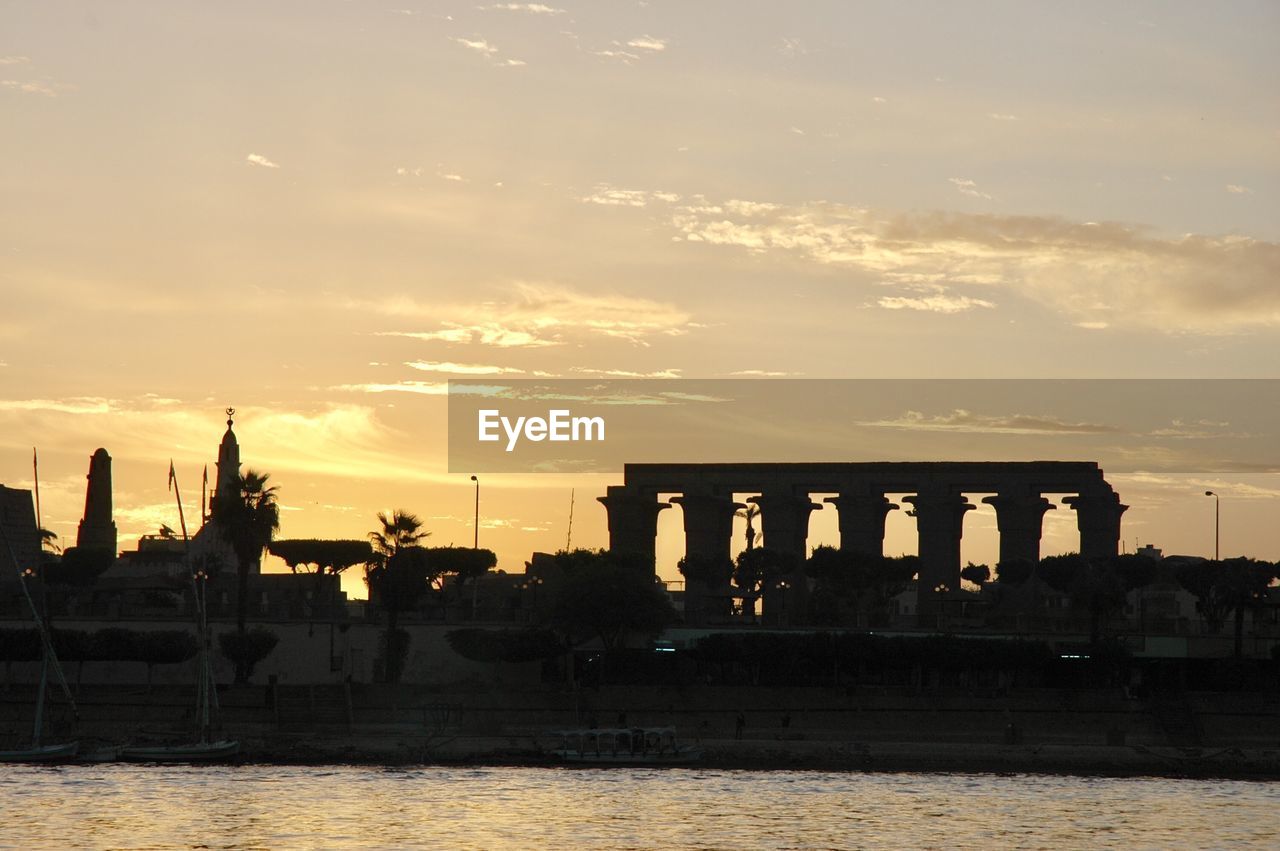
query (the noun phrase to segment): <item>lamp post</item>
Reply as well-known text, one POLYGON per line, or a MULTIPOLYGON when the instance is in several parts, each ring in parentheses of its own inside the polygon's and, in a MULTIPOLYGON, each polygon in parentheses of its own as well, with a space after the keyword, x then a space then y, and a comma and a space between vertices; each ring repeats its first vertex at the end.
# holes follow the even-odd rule
POLYGON ((1218 494, 1210 490, 1206 490, 1204 495, 1214 497, 1215 501, 1215 561, 1220 560, 1219 548, 1220 540, 1220 499, 1218 494))
POLYGON ((474 528, 473 549, 478 549, 478 536, 479 504, 479 481, 477 475, 473 475, 469 478, 475 483, 475 501, 474 528))

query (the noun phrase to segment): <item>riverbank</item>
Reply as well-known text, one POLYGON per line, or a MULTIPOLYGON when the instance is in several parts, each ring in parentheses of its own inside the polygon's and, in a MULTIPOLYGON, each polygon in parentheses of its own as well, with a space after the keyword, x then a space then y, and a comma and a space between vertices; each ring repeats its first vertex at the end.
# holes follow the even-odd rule
MULTIPOLYGON (((1280 700, 1271 693, 1192 693, 1142 700, 1118 690, 1015 689, 997 693, 957 689, 693 687, 503 688, 473 684, 443 688, 332 683, 312 686, 242 686, 219 689, 218 736, 241 740, 244 760, 255 763, 385 765, 552 765, 553 730, 595 726, 671 726, 684 742, 702 747, 705 766, 732 769, 808 769, 870 771, 1045 773, 1115 776, 1224 777, 1280 779, 1280 700), (741 738, 736 737, 738 715, 743 719, 741 738)), ((73 735, 89 745, 156 744, 190 738, 195 704, 189 687, 85 686, 78 695, 79 725, 73 725, 66 708, 55 701, 49 716, 53 734, 73 735)), ((17 742, 28 734, 34 696, 19 685, 0 692, 0 739, 17 742)))
MULTIPOLYGON (((705 756, 696 767, 721 769, 947 773, 1042 774, 1119 777, 1169 777, 1280 780, 1280 749, 1234 748, 1186 748, 1135 746, 955 744, 929 742, 777 741, 717 739, 699 742, 705 756)), ((362 734, 329 739, 311 736, 244 738, 244 762, 285 765, 372 765, 394 767, 429 765, 509 766, 559 766, 550 752, 552 736, 510 737, 436 737, 390 732, 380 735, 362 734)))

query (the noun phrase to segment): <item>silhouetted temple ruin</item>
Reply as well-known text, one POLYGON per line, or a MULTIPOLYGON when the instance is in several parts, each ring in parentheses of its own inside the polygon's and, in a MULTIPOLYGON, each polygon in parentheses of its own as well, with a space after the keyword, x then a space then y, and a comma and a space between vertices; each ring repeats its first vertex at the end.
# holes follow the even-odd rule
POLYGON ((98 448, 91 457, 87 481, 85 507, 83 517, 78 527, 76 546, 86 548, 102 549, 114 555, 117 551, 117 528, 113 518, 113 503, 111 459, 105 448, 98 448))
POLYGON ((750 501, 760 506, 764 540, 767 547, 805 558, 810 512, 823 507, 810 499, 811 494, 837 493, 825 500, 837 508, 841 548, 882 555, 886 514, 898 508, 885 494, 905 494, 917 522, 921 568, 918 585, 918 613, 922 625, 934 619, 939 595, 960 586, 960 550, 964 513, 977 507, 967 501, 965 493, 994 493, 982 500, 995 508, 1000 538, 999 561, 1039 560, 1043 513, 1056 507, 1044 494, 1066 494, 1063 502, 1076 512, 1082 555, 1113 556, 1118 552, 1122 514, 1126 509, 1095 462, 1027 462, 736 463, 688 464, 627 464, 624 469, 624 485, 610 487, 600 501, 607 507, 610 547, 654 562, 658 514, 672 504, 681 505, 687 555, 729 559, 733 516, 743 505, 734 501, 734 493, 760 493, 750 501), (658 497, 678 493, 668 504, 658 497))

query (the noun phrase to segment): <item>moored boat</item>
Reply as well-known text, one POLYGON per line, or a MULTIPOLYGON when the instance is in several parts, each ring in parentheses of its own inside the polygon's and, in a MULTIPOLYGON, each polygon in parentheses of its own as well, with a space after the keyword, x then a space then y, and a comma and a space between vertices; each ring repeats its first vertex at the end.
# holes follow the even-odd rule
POLYGON ((0 750, 0 763, 53 763, 69 761, 75 758, 79 747, 79 742, 73 742, 31 747, 26 749, 12 750, 0 750))
POLYGON ((171 745, 141 746, 126 747, 119 750, 119 759, 131 762, 166 763, 226 762, 239 754, 239 742, 231 740, 216 741, 171 745))
POLYGON ((4 525, 0 522, 0 538, 9 561, 15 571, 24 598, 35 621, 41 644, 41 675, 36 695, 31 744, 27 749, 0 750, 0 763, 48 763, 71 760, 79 748, 79 741, 64 742, 50 745, 43 742, 45 708, 50 675, 54 675, 58 681, 77 726, 79 717, 74 698, 58 660, 45 616, 37 605, 27 584, 41 575, 37 565, 23 569, 15 554, 4 525))
POLYGON ((560 740, 550 753, 563 762, 604 765, 638 765, 687 764, 699 761, 702 757, 702 749, 679 743, 673 727, 631 728, 586 729, 555 731, 560 740))

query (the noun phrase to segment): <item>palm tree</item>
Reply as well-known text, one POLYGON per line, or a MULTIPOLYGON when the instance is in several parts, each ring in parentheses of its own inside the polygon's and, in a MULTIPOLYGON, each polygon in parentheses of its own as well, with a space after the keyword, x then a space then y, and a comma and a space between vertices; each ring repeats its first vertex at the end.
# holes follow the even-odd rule
POLYGON ((377 518, 382 528, 369 534, 373 553, 366 565, 365 579, 371 595, 387 614, 387 627, 384 639, 385 676, 388 682, 399 682, 403 660, 407 652, 407 643, 397 627, 400 610, 412 609, 430 586, 431 569, 426 552, 418 543, 431 533, 422 531, 422 521, 414 514, 397 509, 389 515, 379 511, 377 518))
MULTIPOLYGON (((239 478, 238 492, 233 494, 218 494, 215 499, 215 516, 223 538, 231 547, 237 557, 237 634, 245 634, 248 603, 248 579, 259 567, 263 551, 270 544, 279 528, 279 509, 276 486, 267 486, 269 474, 247 469, 239 478)), ((242 672, 237 670, 237 682, 242 682, 242 672)))
POLYGON ((370 565, 385 566, 386 561, 402 549, 418 545, 423 538, 427 537, 431 534, 420 530, 423 524, 417 515, 398 509, 390 513, 378 512, 377 518, 383 529, 369 533, 374 555, 370 565))
POLYGON ((41 540, 41 547, 42 551, 54 554, 58 554, 62 551, 57 542, 59 536, 54 532, 50 530, 42 528, 38 530, 41 540))
POLYGON ((746 550, 751 551, 754 547, 756 542, 757 536, 754 526, 754 520, 760 515, 761 510, 758 504, 752 503, 746 505, 735 512, 735 516, 741 517, 746 520, 746 550))

